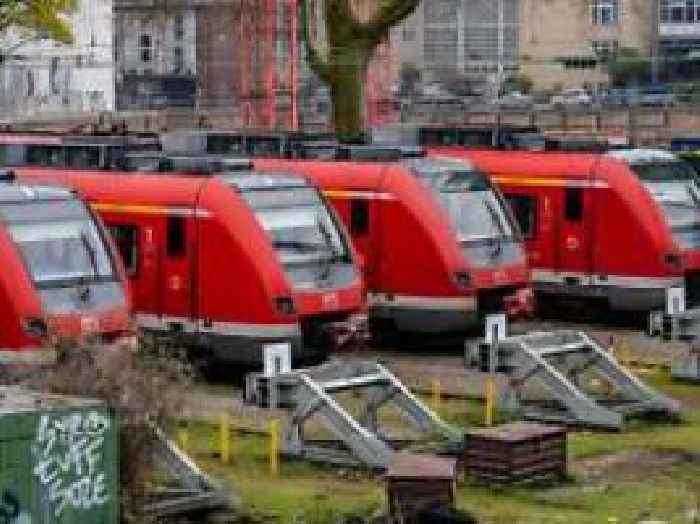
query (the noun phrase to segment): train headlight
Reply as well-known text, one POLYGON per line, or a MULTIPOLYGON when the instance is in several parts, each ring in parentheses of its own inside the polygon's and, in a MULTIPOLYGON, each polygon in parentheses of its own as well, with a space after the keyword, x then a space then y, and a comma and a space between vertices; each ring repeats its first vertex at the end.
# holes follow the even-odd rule
POLYGON ((471 283, 471 275, 467 272, 456 272, 454 276, 455 281, 458 286, 465 288, 470 287, 471 283))
POLYGON ((278 312, 285 315, 291 315, 295 313, 295 307, 293 299, 290 297, 277 297, 275 300, 275 306, 278 312))
POLYGON ((40 337, 48 337, 48 327, 46 323, 43 319, 37 318, 28 318, 24 320, 23 326, 25 333, 31 336, 40 337))

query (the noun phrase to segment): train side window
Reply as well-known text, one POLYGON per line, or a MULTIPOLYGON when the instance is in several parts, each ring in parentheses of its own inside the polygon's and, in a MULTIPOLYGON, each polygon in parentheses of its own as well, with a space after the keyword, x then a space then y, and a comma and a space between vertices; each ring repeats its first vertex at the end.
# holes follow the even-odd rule
POLYGON ((110 225, 108 229, 122 258, 124 266, 128 276, 133 276, 138 272, 139 258, 139 251, 138 228, 134 225, 121 224, 117 225, 110 225))
POLYGON ((535 238, 537 230, 537 198, 533 196, 509 194, 506 198, 518 223, 525 240, 529 240, 535 238))
POLYGON ((166 252, 168 257, 179 257, 184 255, 186 251, 185 217, 181 216, 173 215, 167 217, 167 237, 166 252))
POLYGON ((565 188, 565 218, 569 221, 580 221, 583 216, 583 188, 565 188))
POLYGON ((360 235, 368 234, 370 225, 369 222, 369 201, 365 199, 353 199, 351 202, 351 225, 350 230, 351 234, 360 235))

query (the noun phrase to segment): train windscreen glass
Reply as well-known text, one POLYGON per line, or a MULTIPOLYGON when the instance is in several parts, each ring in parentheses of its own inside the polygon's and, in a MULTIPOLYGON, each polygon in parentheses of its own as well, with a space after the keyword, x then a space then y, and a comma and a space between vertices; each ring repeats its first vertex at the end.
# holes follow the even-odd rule
POLYGON ((486 177, 481 173, 462 163, 450 161, 419 158, 405 160, 414 173, 430 187, 438 196, 458 233, 460 242, 469 243, 492 239, 513 239, 514 233, 511 222, 505 211, 504 204, 486 177))
POLYGON ((124 295, 105 241, 96 224, 81 202, 74 200, 27 202, 0 205, 0 216, 7 224, 8 230, 24 261, 26 268, 42 297, 44 309, 50 312, 64 312, 99 306, 108 306, 124 302, 124 295))
POLYGON ((454 226, 457 230, 462 243, 493 239, 511 239, 513 235, 513 230, 499 200, 483 175, 472 171, 466 172, 453 171, 448 176, 440 189, 440 198, 454 226))
POLYGON ((512 218, 507 211, 506 203, 485 175, 474 169, 468 163, 442 159, 417 158, 404 160, 415 175, 431 188, 438 197, 454 228, 463 251, 478 266, 487 266, 499 264, 523 263, 524 253, 520 244, 520 236, 512 218))
POLYGON ((282 262, 290 273, 295 284, 316 282, 327 269, 327 265, 337 262, 350 262, 349 249, 340 233, 337 223, 315 188, 305 187, 243 190, 243 196, 255 211, 258 220, 270 236, 282 262))
POLYGON ((659 203, 668 224, 672 229, 674 236, 681 245, 688 248, 695 248, 700 247, 700 182, 697 175, 690 165, 684 162, 646 162, 648 163, 632 164, 631 168, 643 182, 655 200, 659 203))

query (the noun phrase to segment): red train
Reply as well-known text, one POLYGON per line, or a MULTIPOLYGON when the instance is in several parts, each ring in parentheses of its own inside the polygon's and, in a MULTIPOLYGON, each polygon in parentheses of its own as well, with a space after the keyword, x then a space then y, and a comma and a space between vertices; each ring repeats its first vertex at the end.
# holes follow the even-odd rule
POLYGON ((118 342, 133 334, 130 316, 130 301, 126 287, 124 271, 108 236, 100 223, 74 194, 64 189, 28 186, 15 182, 12 172, 2 171, 0 175, 0 259, 2 266, 0 273, 0 365, 22 363, 39 364, 52 362, 56 356, 55 346, 62 341, 75 341, 90 336, 107 343, 118 342))
POLYGON ((510 203, 523 231, 536 289, 542 294, 603 299, 612 309, 641 311, 664 308, 667 287, 685 285, 690 299, 697 299, 700 286, 700 209, 698 205, 698 187, 692 170, 668 155, 633 153, 584 154, 477 151, 460 148, 439 148, 431 151, 431 155, 456 157, 470 160, 498 183, 510 203))
POLYGON ((102 217, 112 233, 121 252, 133 288, 135 307, 140 325, 147 330, 175 335, 189 346, 204 350, 203 356, 226 362, 261 363, 261 345, 273 342, 291 342, 295 360, 305 359, 324 346, 322 338, 364 307, 361 277, 355 268, 352 248, 316 189, 299 177, 267 178, 242 174, 216 177, 182 176, 68 171, 27 168, 19 170, 19 176, 28 181, 65 185, 78 191, 102 217))
POLYGON ((482 315, 490 311, 506 309, 513 315, 532 312, 533 299, 526 262, 516 227, 499 193, 482 174, 465 162, 443 161, 426 158, 406 158, 398 162, 298 161, 275 159, 260 159, 255 161, 257 169, 269 171, 291 171, 304 174, 322 189, 349 229, 355 246, 364 258, 364 274, 369 293, 370 323, 376 335, 395 330, 413 332, 459 332, 477 326, 482 315))

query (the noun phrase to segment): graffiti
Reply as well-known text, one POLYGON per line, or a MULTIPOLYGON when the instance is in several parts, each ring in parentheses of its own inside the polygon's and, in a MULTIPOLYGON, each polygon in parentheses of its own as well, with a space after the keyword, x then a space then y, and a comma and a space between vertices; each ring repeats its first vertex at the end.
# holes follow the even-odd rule
POLYGON ((12 492, 5 490, 0 498, 0 524, 32 524, 32 519, 28 514, 22 511, 19 500, 12 492))
POLYGON ((109 500, 106 488, 105 474, 102 468, 102 450, 106 433, 111 424, 110 419, 97 412, 63 415, 43 414, 39 423, 33 447, 34 464, 33 473, 47 493, 48 499, 53 506, 54 517, 58 518, 67 507, 84 510, 103 505, 109 500))

